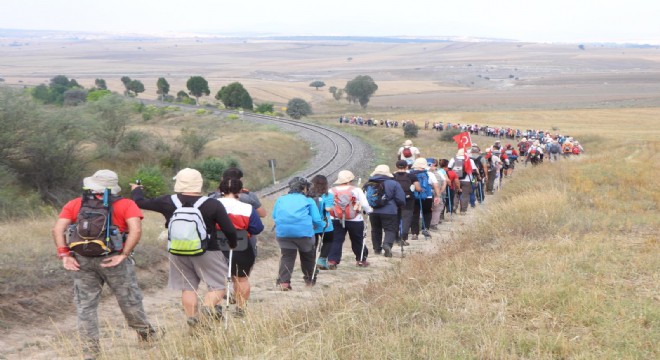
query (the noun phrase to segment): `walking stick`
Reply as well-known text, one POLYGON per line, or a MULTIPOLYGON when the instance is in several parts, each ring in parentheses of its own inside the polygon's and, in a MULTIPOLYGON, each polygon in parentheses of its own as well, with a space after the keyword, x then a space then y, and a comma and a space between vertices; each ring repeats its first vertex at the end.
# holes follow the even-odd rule
POLYGON ((363 218, 364 227, 362 243, 360 258, 359 262, 365 261, 364 260, 364 254, 366 238, 368 229, 367 220, 367 215, 365 214, 363 218))
POLYGON ((451 199, 453 194, 452 193, 449 186, 447 188, 447 196, 449 207, 450 218, 450 222, 452 222, 453 209, 452 205, 452 201, 451 199))
MULTIPOLYGON (((229 289, 229 285, 232 284, 232 277, 231 273, 232 267, 233 253, 233 249, 230 249, 229 254, 229 264, 227 276, 227 282, 226 287, 227 291, 229 289)), ((228 293, 226 298, 225 313, 225 330, 227 330, 228 326, 229 311, 230 297, 228 293)))

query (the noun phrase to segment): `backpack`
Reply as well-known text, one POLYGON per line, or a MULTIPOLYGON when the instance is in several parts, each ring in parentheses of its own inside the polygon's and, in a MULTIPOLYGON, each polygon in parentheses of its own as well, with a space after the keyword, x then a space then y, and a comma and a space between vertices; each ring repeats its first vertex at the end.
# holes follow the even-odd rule
POLYGON ((555 154, 559 154, 561 152, 561 148, 559 144, 557 143, 552 143, 550 146, 550 153, 555 154))
POLYGON ((120 197, 110 195, 110 190, 106 189, 102 199, 98 199, 96 195, 88 190, 83 193, 81 203, 81 207, 77 215, 76 223, 69 226, 66 235, 67 239, 67 243, 70 249, 80 255, 90 257, 102 256, 114 252, 123 250, 123 236, 119 231, 118 227, 112 224, 111 220, 112 214, 112 203, 120 199, 120 197))
POLYGON ((421 192, 413 191, 413 195, 415 199, 420 199, 424 200, 433 195, 433 190, 429 181, 429 176, 427 170, 419 170, 412 173, 417 176, 417 178, 421 188, 421 192))
POLYGON ((346 190, 339 190, 333 187, 334 198, 334 202, 330 214, 335 218, 343 221, 353 219, 359 214, 356 208, 356 199, 352 191, 354 188, 349 186, 346 190))
POLYGON ((578 155, 580 154, 580 150, 579 147, 575 146, 573 146, 572 151, 573 154, 578 155))
POLYGON ((403 189, 405 196, 406 200, 412 198, 414 192, 410 189, 413 184, 413 183, 408 173, 395 172, 393 175, 394 175, 394 180, 398 182, 403 189))
POLYGON ((482 161, 482 157, 481 155, 474 159, 474 160, 476 167, 476 169, 473 169, 473 172, 476 172, 482 178, 484 178, 486 175, 482 161))
POLYGON ((532 158, 534 158, 538 156, 538 152, 536 147, 534 146, 535 147, 531 147, 529 151, 529 156, 532 158))
POLYGON ((411 147, 404 147, 402 153, 403 157, 409 158, 413 156, 413 154, 410 148, 411 147))
POLYGON ((372 208, 379 208, 384 206, 387 204, 388 200, 385 193, 384 184, 384 180, 370 180, 363 186, 363 190, 366 196, 367 201, 372 208))
POLYGON ((204 254, 208 246, 208 240, 209 236, 201 213, 199 207, 209 198, 205 196, 199 198, 192 207, 184 207, 176 194, 170 197, 176 208, 170 220, 168 227, 168 252, 175 255, 192 256, 204 254))
POLYGON ((454 163, 452 169, 457 175, 459 179, 463 179, 467 175, 464 168, 465 164, 465 159, 460 159, 456 157, 455 159, 454 157, 454 163))

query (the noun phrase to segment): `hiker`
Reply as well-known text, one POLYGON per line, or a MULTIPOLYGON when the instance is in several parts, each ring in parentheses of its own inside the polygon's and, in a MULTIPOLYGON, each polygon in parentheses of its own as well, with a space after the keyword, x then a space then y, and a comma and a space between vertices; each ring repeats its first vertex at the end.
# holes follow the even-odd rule
MULTIPOLYGON (((259 199, 255 193, 249 191, 249 189, 243 188, 238 195, 239 201, 252 205, 256 211, 260 218, 266 217, 267 213, 266 209, 262 205, 259 199)), ((234 167, 232 167, 225 170, 222 175, 220 182, 224 179, 229 178, 234 178, 242 181, 244 175, 241 169, 234 167)), ((209 197, 214 198, 219 198, 223 195, 219 188, 216 191, 208 195, 209 197)))
MULTIPOLYGON (((438 160, 433 158, 427 158, 427 164, 429 167, 429 172, 434 174, 438 182, 438 189, 439 199, 445 193, 447 184, 446 172, 442 169, 438 167, 438 160)), ((438 226, 441 222, 444 212, 444 201, 434 201, 432 208, 430 225, 429 228, 431 230, 438 230, 438 226)))
POLYGON ((409 245, 407 241, 409 232, 411 226, 415 201, 413 194, 413 191, 422 191, 418 180, 415 175, 409 173, 408 168, 409 166, 407 161, 403 160, 398 160, 396 164, 397 171, 393 173, 393 179, 398 182, 404 191, 405 199, 405 205, 398 208, 398 215, 400 230, 398 235, 397 241, 401 241, 404 246, 409 245))
MULTIPOLYGON (((226 177, 220 182, 219 189, 223 195, 219 200, 225 208, 229 217, 239 234, 242 235, 232 256, 231 273, 235 296, 234 296, 236 303, 235 315, 241 317, 245 315, 245 310, 250 294, 251 285, 250 287, 249 277, 256 260, 256 250, 257 244, 254 236, 262 232, 264 228, 264 226, 259 215, 253 206, 239 200, 239 196, 243 189, 243 185, 242 180, 230 177, 226 177)), ((224 254, 226 258, 230 254, 224 254)))
POLYGON ((471 194, 473 193, 473 186, 472 181, 473 177, 472 170, 477 168, 473 160, 465 155, 465 149, 459 149, 453 159, 449 160, 448 167, 453 169, 457 173, 460 184, 460 191, 458 192, 459 198, 460 212, 461 216, 466 214, 471 194), (470 163, 470 167, 468 170, 466 164, 468 162, 470 163))
POLYGON ((562 150, 561 151, 561 146, 556 139, 553 139, 550 143, 548 149, 549 156, 550 162, 554 162, 559 160, 559 155, 561 154, 562 150))
POLYGON ((328 258, 328 268, 334 271, 341 262, 343 244, 345 240, 346 234, 348 232, 352 250, 355 256, 356 265, 360 267, 366 267, 370 265, 367 260, 368 254, 368 250, 364 245, 364 220, 362 213, 372 213, 372 208, 368 203, 364 192, 358 187, 351 185, 355 178, 352 172, 348 170, 343 170, 338 173, 338 177, 330 191, 334 197, 334 202, 330 214, 334 230, 333 241, 328 258))
POLYGON ((334 203, 334 195, 329 192, 328 181, 326 177, 322 175, 315 175, 311 181, 311 187, 308 195, 318 201, 318 206, 321 217, 324 222, 324 227, 315 230, 315 244, 317 251, 320 245, 320 254, 316 263, 316 267, 320 270, 328 270, 328 257, 332 246, 334 231, 333 225, 330 219, 329 212, 332 208, 334 203))
POLYGON ((377 255, 384 251, 384 257, 392 257, 392 248, 397 237, 397 233, 399 228, 398 213, 398 208, 405 206, 406 201, 404 192, 399 183, 393 180, 393 176, 388 165, 381 164, 377 166, 371 174, 369 179, 363 189, 367 197, 367 200, 373 209, 369 217, 371 228, 371 234, 373 249, 377 255))
POLYGON ((504 169, 504 177, 510 177, 512 174, 514 170, 515 166, 515 161, 516 163, 519 155, 516 149, 514 148, 513 148, 512 144, 507 144, 504 153, 505 153, 508 160, 509 160, 508 164, 505 164, 504 169))
POLYGON ((404 142, 402 147, 400 147, 397 153, 397 160, 408 160, 413 162, 421 156, 418 148, 413 146, 413 142, 409 139, 404 142))
POLYGON ((201 315, 208 319, 222 320, 222 308, 219 304, 225 294, 228 265, 217 237, 216 226, 219 226, 227 241, 230 248, 235 248, 237 244, 237 235, 236 230, 222 203, 202 195, 203 179, 199 171, 189 168, 184 168, 175 175, 174 195, 165 195, 151 199, 145 198, 142 185, 131 184, 132 197, 141 209, 158 212, 165 217, 165 225, 168 229, 169 273, 168 286, 175 290, 180 290, 184 312, 187 317, 187 323, 191 330, 197 327, 201 315), (201 281, 205 282, 208 289, 202 300, 202 308, 198 308, 198 287, 201 281), (203 224, 186 219, 185 212, 192 213, 201 213, 203 224), (196 227, 198 238, 182 236, 191 230, 185 226, 192 223, 196 227))
POLYGON ((486 186, 488 179, 488 161, 485 156, 481 154, 480 148, 475 144, 473 144, 470 150, 470 157, 474 162, 476 166, 476 171, 473 171, 474 177, 475 175, 477 181, 474 187, 473 195, 470 199, 471 205, 474 205, 477 199, 481 202, 485 201, 485 196, 486 186))
POLYGON ((301 268, 306 286, 313 286, 315 280, 313 276, 315 268, 315 255, 314 238, 315 230, 322 229, 325 225, 314 200, 306 196, 311 184, 305 179, 301 177, 295 177, 289 181, 289 192, 276 200, 272 213, 272 217, 275 223, 276 237, 281 253, 278 276, 275 284, 283 291, 292 290, 291 277, 298 253, 300 253, 301 268))
POLYGON ((450 213, 454 213, 458 206, 457 202, 455 200, 457 197, 458 192, 460 192, 460 183, 457 175, 455 171, 448 166, 450 160, 444 159, 440 159, 439 164, 440 168, 444 170, 447 176, 447 184, 446 191, 447 195, 444 199, 445 203, 445 210, 450 213))
POLYGON ((420 216, 421 220, 422 233, 425 237, 431 237, 429 230, 433 204, 440 201, 440 195, 438 181, 435 175, 427 171, 429 168, 425 158, 419 158, 413 163, 411 173, 416 176, 420 185, 421 191, 413 193, 415 200, 411 229, 411 240, 417 240, 420 232, 420 216))
POLYGON ((149 322, 144 311, 142 295, 137 281, 132 253, 140 240, 142 213, 133 200, 119 197, 120 188, 117 174, 110 170, 99 170, 93 175, 83 179, 83 196, 72 200, 64 205, 52 230, 52 235, 57 249, 57 253, 65 269, 72 272, 79 335, 82 341, 83 355, 86 359, 93 359, 101 353, 97 309, 105 282, 110 287, 129 326, 137 331, 139 341, 147 342, 155 339, 159 335, 149 322), (102 235, 91 242, 86 241, 100 233, 102 235), (112 238, 108 243, 108 231, 113 231, 112 238), (82 238, 88 228, 91 236, 82 238))

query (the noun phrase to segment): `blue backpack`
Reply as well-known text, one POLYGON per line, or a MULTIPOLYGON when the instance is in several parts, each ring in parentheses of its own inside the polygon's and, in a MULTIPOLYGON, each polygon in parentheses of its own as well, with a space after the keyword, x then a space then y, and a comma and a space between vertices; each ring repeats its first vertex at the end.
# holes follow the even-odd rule
POLYGON ((379 208, 384 206, 387 204, 388 200, 385 193, 384 184, 384 180, 373 180, 368 182, 364 185, 363 190, 366 196, 367 201, 372 208, 379 208))
POLYGON ((432 187, 429 181, 429 176, 427 170, 418 170, 410 172, 416 175, 422 191, 413 191, 413 195, 415 199, 421 199, 423 200, 427 198, 432 197, 433 193, 432 187))

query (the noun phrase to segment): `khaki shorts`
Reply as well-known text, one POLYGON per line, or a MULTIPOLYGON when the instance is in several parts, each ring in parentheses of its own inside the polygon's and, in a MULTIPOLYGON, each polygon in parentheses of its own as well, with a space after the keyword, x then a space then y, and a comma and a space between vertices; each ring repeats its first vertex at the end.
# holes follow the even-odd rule
POLYGON ((197 290, 200 282, 204 281, 209 291, 224 290, 228 269, 227 260, 221 251, 208 251, 200 256, 181 256, 169 254, 169 274, 168 287, 177 290, 193 291, 197 290))

